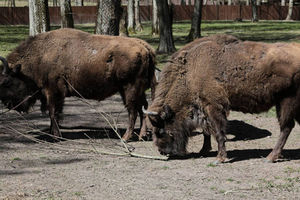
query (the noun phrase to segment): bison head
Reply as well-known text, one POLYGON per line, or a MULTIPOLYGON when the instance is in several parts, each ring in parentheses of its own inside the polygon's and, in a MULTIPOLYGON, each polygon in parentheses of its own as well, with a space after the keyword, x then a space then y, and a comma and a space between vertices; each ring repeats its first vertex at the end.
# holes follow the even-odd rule
POLYGON ((200 108, 196 105, 192 105, 182 108, 182 112, 174 112, 170 106, 166 105, 158 112, 148 111, 144 111, 148 117, 153 126, 153 140, 155 144, 158 148, 159 152, 164 155, 173 155, 182 156, 186 154, 186 148, 188 140, 188 137, 193 135, 197 132, 208 134, 211 133, 209 129, 210 125, 209 121, 202 108, 200 108))
POLYGON ((31 106, 35 103, 36 99, 29 96, 34 92, 33 84, 32 81, 27 80, 27 79, 21 72, 21 65, 16 65, 14 68, 10 69, 8 65, 8 63, 5 58, 1 57, 0 58, 1 62, 2 60, 3 66, 2 72, 0 75, 0 99, 7 108, 16 110, 19 112, 27 112, 31 106))
POLYGON ((182 127, 182 124, 176 120, 176 116, 174 112, 169 105, 163 106, 161 111, 157 112, 149 111, 145 111, 145 113, 148 117, 153 126, 153 140, 159 151, 163 155, 175 155, 182 156, 186 154, 186 147, 188 136, 180 127, 182 127))

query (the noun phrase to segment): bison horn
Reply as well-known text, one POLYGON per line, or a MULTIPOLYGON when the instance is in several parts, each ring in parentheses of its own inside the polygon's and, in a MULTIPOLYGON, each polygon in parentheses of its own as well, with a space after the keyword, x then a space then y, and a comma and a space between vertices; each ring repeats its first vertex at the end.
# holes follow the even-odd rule
POLYGON ((155 115, 153 116, 158 115, 158 112, 150 111, 144 110, 143 108, 143 113, 147 115, 155 115))
POLYGON ((5 58, 4 58, 0 56, 0 60, 1 60, 4 66, 2 73, 3 75, 7 74, 9 69, 8 64, 8 63, 5 58))

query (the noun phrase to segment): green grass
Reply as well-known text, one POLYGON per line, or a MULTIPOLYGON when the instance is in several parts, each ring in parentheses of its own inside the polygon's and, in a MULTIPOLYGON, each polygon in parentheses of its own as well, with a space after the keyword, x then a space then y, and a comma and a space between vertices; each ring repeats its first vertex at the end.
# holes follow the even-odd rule
MULTIPOLYGON (((202 24, 202 36, 206 36, 219 33, 224 33, 233 35, 243 40, 247 40, 267 42, 300 42, 300 22, 263 21, 254 23, 248 21, 244 22, 222 21, 204 21, 202 24)), ((28 26, 6 26, 0 25, 0 56, 6 56, 10 52, 23 40, 27 37, 29 31, 28 26)), ((190 28, 190 21, 181 21, 173 23, 173 30, 175 45, 178 50, 187 43, 186 38, 190 28)), ((144 30, 130 36, 140 38, 148 42, 155 48, 157 48, 159 43, 159 37, 151 35, 151 22, 143 23, 144 30)), ((94 24, 87 24, 85 25, 76 25, 76 28, 92 33, 94 30, 94 24)), ((167 59, 168 55, 158 55, 158 63, 161 65, 167 59)), ((60 27, 57 26, 52 26, 51 29, 56 29, 60 27)))

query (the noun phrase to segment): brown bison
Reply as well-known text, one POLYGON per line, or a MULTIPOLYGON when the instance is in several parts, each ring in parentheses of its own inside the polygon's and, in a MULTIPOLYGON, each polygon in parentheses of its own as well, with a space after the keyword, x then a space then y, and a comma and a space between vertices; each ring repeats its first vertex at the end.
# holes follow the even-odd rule
POLYGON ((127 140, 131 138, 138 112, 142 121, 143 117, 142 106, 147 107, 147 103, 145 95, 145 90, 155 84, 155 77, 154 72, 155 66, 155 54, 150 45, 141 40, 132 38, 111 36, 92 35, 85 32, 73 29, 60 29, 31 37, 16 48, 13 52, 8 55, 7 60, 1 57, 3 64, 3 71, 0 77, 0 98, 7 107, 21 112, 25 112, 35 103, 36 99, 40 99, 42 111, 48 110, 50 115, 51 123, 50 132, 55 136, 60 136, 59 125, 59 115, 62 111, 65 97, 70 96, 80 96, 89 99, 102 100, 118 92, 119 92, 128 111, 129 115, 128 129, 122 139, 127 140))
POLYGON ((171 57, 170 61, 163 69, 161 80, 157 87, 154 101, 146 112, 153 126, 153 135, 155 143, 162 154, 179 155, 185 155, 187 141, 195 129, 201 128, 205 135, 202 153, 208 152, 211 148, 209 135, 214 135, 218 144, 217 164, 226 160, 225 137, 227 118, 230 110, 239 111, 246 113, 258 113, 267 111, 275 104, 280 127, 280 137, 272 152, 268 155, 267 160, 273 162, 281 156, 282 150, 291 131, 295 124, 295 120, 300 123, 300 44, 293 43, 289 44, 281 43, 271 44, 247 41, 243 42, 232 36, 224 35, 217 35, 196 40, 187 45, 171 57))

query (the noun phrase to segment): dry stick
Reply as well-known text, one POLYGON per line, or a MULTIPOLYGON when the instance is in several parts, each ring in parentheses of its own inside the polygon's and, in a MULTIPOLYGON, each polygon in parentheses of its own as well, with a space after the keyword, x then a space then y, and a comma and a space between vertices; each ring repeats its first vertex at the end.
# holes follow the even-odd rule
POLYGON ((63 77, 64 79, 68 84, 82 99, 82 100, 90 106, 94 108, 98 114, 100 114, 106 121, 113 130, 117 135, 121 141, 127 151, 128 155, 135 157, 139 157, 151 159, 164 160, 168 160, 168 157, 156 156, 148 156, 134 153, 130 151, 124 141, 121 137, 120 135, 115 128, 116 127, 113 127, 111 123, 105 116, 102 112, 99 113, 97 109, 96 109, 80 94, 69 82, 65 77, 63 77))

